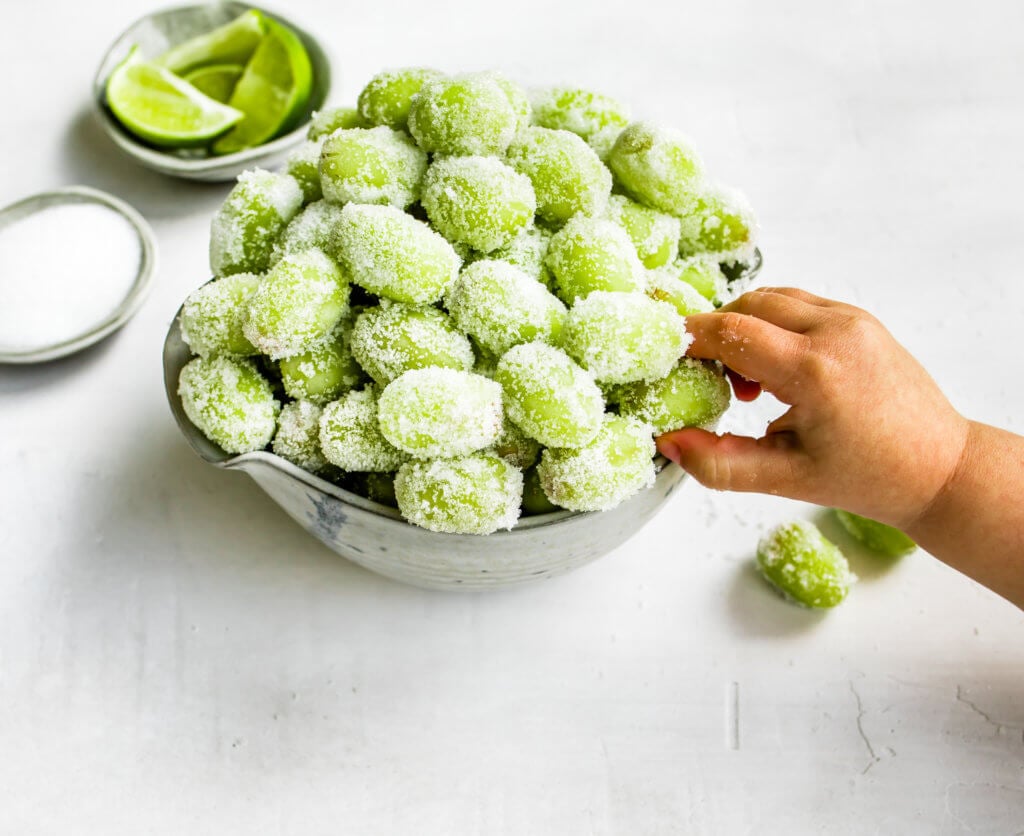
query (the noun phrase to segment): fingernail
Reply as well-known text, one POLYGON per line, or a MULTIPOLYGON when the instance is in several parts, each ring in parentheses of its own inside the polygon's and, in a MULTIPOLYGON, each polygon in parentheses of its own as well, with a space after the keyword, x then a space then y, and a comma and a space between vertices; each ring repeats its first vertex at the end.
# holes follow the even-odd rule
POLYGON ((681 454, 678 446, 672 441, 665 439, 658 439, 656 442, 656 448, 661 454, 676 464, 680 463, 681 454))

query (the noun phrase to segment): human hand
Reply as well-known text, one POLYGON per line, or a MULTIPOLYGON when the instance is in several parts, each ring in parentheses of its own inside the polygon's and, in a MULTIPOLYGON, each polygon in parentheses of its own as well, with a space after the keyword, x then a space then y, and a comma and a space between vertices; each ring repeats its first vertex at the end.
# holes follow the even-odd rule
POLYGON ((694 338, 688 356, 717 360, 748 381, 733 380, 738 399, 747 401, 758 395, 758 385, 791 407, 758 439, 689 428, 668 433, 658 438, 658 450, 710 488, 769 493, 842 508, 904 529, 922 515, 953 476, 968 438, 968 421, 954 409, 925 370, 872 315, 858 308, 791 288, 763 288, 747 293, 716 312, 689 316, 686 323, 694 338))

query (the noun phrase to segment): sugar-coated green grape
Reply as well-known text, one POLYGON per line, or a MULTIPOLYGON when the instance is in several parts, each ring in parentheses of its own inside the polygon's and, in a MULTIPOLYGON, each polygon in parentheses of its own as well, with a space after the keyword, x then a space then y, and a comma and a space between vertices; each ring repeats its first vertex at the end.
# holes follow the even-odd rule
POLYGON ((359 390, 352 391, 324 407, 320 422, 320 442, 322 451, 329 462, 347 471, 366 472, 393 472, 409 457, 390 443, 381 433, 378 420, 378 394, 372 386, 359 390))
POLYGON ((721 186, 712 186, 701 189, 689 210, 682 213, 681 235, 679 244, 680 256, 686 257, 702 253, 712 253, 721 260, 746 262, 752 257, 756 241, 757 222, 749 202, 745 195, 737 190, 721 186))
POLYGON ((486 377, 454 369, 430 367, 406 372, 385 387, 379 400, 379 424, 382 433, 393 445, 418 458, 453 457, 463 456, 491 445, 501 432, 503 414, 501 386, 486 377))
POLYGON ((626 232, 635 246, 638 255, 645 267, 654 268, 667 264, 675 258, 677 254, 681 229, 679 219, 670 215, 642 205, 622 195, 611 195, 608 208, 608 217, 620 225, 626 232))
POLYGON ((546 263, 555 280, 560 298, 570 305, 596 290, 629 292, 645 290, 644 270, 632 242, 625 231, 613 221, 580 215, 571 220, 551 238, 546 259, 546 263))
POLYGON ((562 345, 570 355, 597 380, 606 383, 626 383, 641 380, 655 380, 665 376, 684 352, 692 339, 686 330, 685 322, 672 305, 652 299, 641 293, 595 291, 574 305, 567 316, 562 345))
POLYGON ((622 126, 614 125, 610 125, 599 130, 591 135, 586 141, 601 161, 607 165, 607 161, 612 149, 623 130, 622 126))
POLYGON ((291 176, 256 169, 239 174, 238 181, 214 216, 211 225, 209 254, 210 266, 214 276, 221 277, 241 272, 262 273, 267 269, 275 239, 303 205, 303 193, 297 181, 291 176))
POLYGON ((607 163, 618 182, 633 198, 646 205, 681 217, 692 209, 702 184, 703 165, 691 141, 680 133, 643 122, 635 122, 627 126, 619 136, 608 156, 607 163))
POLYGON ((508 148, 507 161, 513 168, 529 177, 534 187, 537 205, 537 215, 549 224, 562 225, 577 213, 593 216, 601 214, 606 208, 611 188, 611 174, 586 142, 573 133, 537 127, 520 130, 508 148))
POLYGON ((363 379, 363 372, 353 355, 340 328, 334 337, 302 353, 280 360, 279 368, 285 392, 294 399, 303 399, 321 405, 336 399, 342 394, 351 390, 363 379))
POLYGON ((561 350, 541 342, 532 342, 513 347, 500 359, 494 378, 502 386, 507 416, 525 433, 546 447, 580 447, 592 440, 600 427, 604 410, 603 396, 592 377, 561 350))
POLYGON ((255 355, 259 351, 245 336, 242 329, 245 312, 245 303, 260 283, 260 277, 246 273, 239 273, 205 284, 189 295, 184 304, 180 316, 180 327, 182 338, 194 353, 204 357, 221 354, 238 357, 255 355))
POLYGON ((566 315, 565 305, 540 283, 515 266, 504 261, 484 260, 468 265, 453 283, 446 297, 446 305, 456 325, 475 339, 480 346, 495 355, 501 355, 514 345, 539 340, 558 345, 566 315))
POLYGON ((410 107, 413 96, 418 93, 426 81, 444 77, 439 71, 427 68, 404 68, 395 70, 386 70, 374 76, 359 95, 357 104, 360 115, 368 123, 374 125, 383 125, 396 129, 404 130, 407 125, 410 107))
POLYGON ((714 311, 714 304, 703 296, 693 285, 679 278, 679 271, 673 264, 648 271, 647 276, 648 295, 654 299, 672 304, 680 315, 685 317, 694 314, 714 311))
POLYGON ((655 471, 653 460, 655 449, 650 426, 633 418, 611 415, 606 415, 596 436, 585 446, 575 449, 545 449, 537 469, 544 492, 551 502, 563 508, 576 511, 598 511, 610 509, 655 481, 655 471))
POLYGON ((324 140, 319 163, 320 176, 324 198, 335 203, 386 204, 403 209, 419 199, 423 177, 427 167, 426 154, 404 133, 384 126, 368 129, 337 130, 324 140))
POLYGON ((319 250, 312 249, 285 256, 269 271, 247 301, 247 318, 243 326, 243 333, 256 347, 273 359, 288 357, 305 352, 328 338, 340 321, 348 312, 349 287, 344 275, 335 262, 319 250))
POLYGON ((397 301, 430 304, 439 300, 458 273, 460 259, 450 244, 428 226, 394 207, 349 204, 344 207, 337 236, 342 263, 346 265, 353 281, 372 293, 397 301))
POLYGON ((810 522, 795 521, 775 527, 760 540, 757 551, 757 564, 763 576, 790 600, 805 607, 828 608, 836 606, 846 598, 854 578, 843 553, 810 522))
POLYGON ((697 255, 689 258, 678 260, 672 266, 679 278, 693 287, 706 299, 716 305, 723 302, 727 289, 727 280, 716 257, 707 255, 697 255))
POLYGON ((520 469, 525 469, 535 464, 539 457, 541 448, 538 442, 528 436, 517 426, 506 417, 503 422, 500 434, 491 446, 489 450, 520 469))
POLYGON ((435 532, 485 535, 500 529, 511 529, 519 517, 523 483, 521 471, 498 456, 488 453, 478 453, 464 457, 410 462, 400 468, 395 480, 395 492, 400 513, 410 522, 435 532))
POLYGON ((545 494, 535 465, 524 472, 524 480, 522 504, 522 511, 524 515, 533 516, 550 513, 560 510, 545 494))
POLYGON ((342 207, 324 200, 319 200, 307 205, 288 224, 274 246, 270 265, 275 264, 285 255, 312 249, 319 249, 338 262, 337 230, 340 226, 342 207))
POLYGON ((531 124, 532 112, 530 100, 525 90, 518 84, 497 71, 488 71, 483 74, 495 82, 506 94, 517 117, 517 130, 527 127, 531 124))
POLYGON ((534 123, 545 128, 571 131, 585 140, 602 131, 612 128, 624 129, 629 122, 629 112, 627 107, 611 97, 584 89, 558 86, 545 89, 536 94, 531 102, 534 123))
POLYGON ((319 200, 323 197, 319 170, 319 165, 324 138, 316 140, 308 140, 301 145, 287 157, 285 169, 287 174, 294 178, 302 190, 304 205, 319 200))
POLYGON ((465 244, 482 253, 489 253, 508 244, 533 221, 536 205, 533 187, 529 178, 492 157, 462 156, 435 159, 428 169, 423 184, 422 204, 434 228, 451 241, 465 244))
POLYGON ((319 438, 319 426, 322 410, 320 406, 309 401, 297 400, 284 406, 279 414, 277 429, 272 445, 273 452, 300 467, 312 473, 319 473, 329 466, 321 450, 319 438))
POLYGON ((313 114, 307 136, 308 140, 316 140, 327 136, 337 130, 367 127, 371 127, 362 117, 356 108, 345 106, 336 106, 319 111, 313 114))
POLYGON ((897 528, 839 509, 833 509, 836 517, 847 531, 870 550, 887 557, 898 557, 915 551, 918 544, 897 528))
POLYGON ((651 425, 658 434, 690 426, 706 427, 713 425, 729 406, 731 395, 729 384, 720 370, 714 366, 691 358, 684 358, 665 377, 651 382, 636 382, 617 387, 614 396, 618 403, 620 414, 635 417, 651 425))
POLYGON ((478 73, 433 79, 426 82, 412 100, 408 118, 409 131, 422 149, 428 152, 453 155, 496 155, 504 152, 516 131, 519 117, 505 90, 488 74, 478 73))
POLYGON ((358 316, 353 327, 351 345, 353 354, 360 365, 382 387, 409 370, 433 366, 469 371, 475 362, 471 343, 445 313, 433 307, 394 303, 383 307, 368 308, 358 316))
POLYGON ((231 359, 222 355, 208 358, 195 358, 185 365, 179 376, 178 394, 187 417, 208 439, 218 445, 227 453, 239 454, 261 449, 269 443, 275 432, 279 403, 274 397, 270 385, 251 361, 231 359))
POLYGON ((551 233, 541 228, 531 225, 520 232, 508 245, 489 254, 489 259, 504 261, 518 267, 533 278, 538 280, 554 293, 555 283, 545 262, 551 238, 551 233))

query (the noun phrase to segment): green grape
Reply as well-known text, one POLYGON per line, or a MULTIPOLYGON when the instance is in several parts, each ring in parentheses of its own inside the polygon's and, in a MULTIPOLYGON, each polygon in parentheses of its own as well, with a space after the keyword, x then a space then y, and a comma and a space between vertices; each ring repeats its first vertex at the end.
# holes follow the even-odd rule
POLYGON ((655 447, 649 426, 633 418, 611 415, 606 415, 596 436, 585 446, 575 449, 546 449, 537 468, 539 478, 545 494, 553 504, 574 511, 598 511, 610 509, 644 488, 651 486, 655 479, 654 459, 655 447))
POLYGON ((611 128, 624 129, 629 122, 629 109, 614 99, 599 93, 577 88, 553 87, 542 91, 532 99, 533 123, 545 128, 571 131, 587 141, 596 134, 611 128))
POLYGON ((433 307, 394 303, 384 307, 368 308, 357 317, 352 332, 352 352, 361 367, 380 385, 384 386, 407 371, 433 366, 469 371, 475 362, 471 344, 465 335, 459 332, 445 313, 433 307))
POLYGON ((678 249, 681 231, 679 219, 637 203, 622 195, 611 195, 608 208, 608 217, 622 227, 627 233, 636 248, 638 255, 645 267, 654 268, 667 264, 676 257, 678 249))
POLYGON ((726 278, 717 259, 712 256, 704 255, 697 255, 676 262, 672 265, 680 280, 694 287, 704 298, 716 305, 723 303, 727 288, 726 278))
POLYGON ((846 530, 870 550, 887 557, 898 557, 915 551, 918 545, 909 537, 897 528, 839 509, 833 509, 837 518, 846 530))
POLYGON ((379 400, 379 423, 382 434, 395 446, 419 458, 452 457, 463 456, 491 445, 500 433, 503 415, 501 386, 488 378, 455 369, 429 367, 407 371, 385 387, 379 400))
POLYGON ((586 141, 601 161, 601 162, 607 164, 611 151, 623 130, 622 126, 616 125, 610 125, 593 133, 586 141))
POLYGON ((418 148, 406 134, 384 126, 368 129, 353 129, 336 131, 324 140, 319 166, 320 175, 324 198, 336 203, 385 204, 403 209, 419 199, 422 180, 427 167, 426 154, 418 148))
POLYGON ((650 382, 636 382, 617 387, 615 392, 620 414, 635 417, 650 424, 658 434, 690 426, 711 427, 729 406, 731 394, 729 385, 722 372, 716 367, 691 358, 684 358, 664 378, 650 382))
POLYGON ((363 378, 362 370, 354 357, 340 328, 333 338, 314 346, 306 352, 282 359, 279 364, 282 381, 285 391, 291 398, 307 400, 320 405, 328 403, 356 386, 363 378))
POLYGON ((701 188, 689 210, 683 213, 679 249, 681 257, 705 253, 714 254, 719 260, 746 262, 752 258, 756 241, 757 223, 747 197, 737 190, 719 186, 701 188))
POLYGON ((273 440, 272 449, 274 453, 311 473, 320 473, 328 467, 328 463, 320 448, 319 433, 319 424, 322 412, 321 407, 309 401, 299 400, 285 405, 282 409, 278 418, 277 430, 273 440))
POLYGON ((240 173, 237 183, 215 215, 211 223, 209 258, 212 272, 217 278, 241 272, 262 273, 268 268, 275 239, 301 207, 303 199, 302 189, 293 177, 257 169, 240 173))
POLYGON ((303 193, 303 203, 308 204, 315 201, 319 201, 323 196, 319 168, 320 160, 324 139, 306 141, 288 156, 286 162, 286 173, 294 178, 299 185, 303 193))
POLYGON ((528 178, 493 157, 464 156, 435 159, 429 168, 423 183, 422 204, 434 228, 451 241, 465 244, 482 253, 487 253, 507 245, 533 221, 536 203, 532 185, 528 178))
POLYGON ((544 492, 536 467, 531 467, 524 472, 524 479, 522 505, 523 514, 529 516, 535 516, 554 512, 561 509, 549 500, 544 492))
POLYGON ((571 305, 595 290, 628 292, 645 290, 644 270, 633 244, 624 230, 611 220, 581 216, 573 218, 559 231, 552 236, 545 260, 558 286, 558 294, 563 301, 571 305))
POLYGON ((178 394, 187 418, 209 439, 229 454, 239 454, 262 449, 269 443, 275 432, 279 403, 274 397, 269 383, 249 360, 237 360, 222 356, 208 358, 195 358, 185 365, 179 376, 178 394))
POLYGON ((497 71, 487 71, 482 74, 494 81, 505 93, 517 117, 517 130, 527 127, 531 124, 532 112, 530 100, 525 90, 518 84, 497 71))
POLYGON ((246 273, 238 273, 206 284, 194 291, 185 301, 180 316, 180 328, 182 338, 194 353, 204 357, 221 354, 237 357, 254 355, 260 352, 245 336, 242 329, 245 312, 245 303, 260 283, 260 277, 246 273))
POLYGON ((337 262, 338 250, 336 243, 337 230, 340 226, 342 207, 324 200, 319 200, 309 204, 291 220, 275 243, 271 260, 271 267, 284 256, 312 249, 321 250, 337 262))
POLYGON ((508 262, 542 283, 554 293, 556 285, 545 263, 551 238, 551 233, 538 227, 531 225, 520 232, 508 245, 489 254, 490 259, 508 262))
POLYGON ((342 263, 346 265, 353 281, 372 293, 400 302, 430 304, 439 300, 456 276, 460 265, 459 257, 449 243, 427 225, 393 207, 348 204, 344 207, 337 233, 337 240, 342 263))
POLYGON ((685 317, 694 314, 714 311, 714 304, 703 296, 694 286, 679 277, 679 268, 673 265, 647 271, 647 294, 653 299, 672 304, 680 315, 685 317))
POLYGON ((680 133, 641 122, 633 122, 622 131, 609 154, 607 162, 618 183, 637 201, 652 208, 680 216, 689 212, 694 204, 697 192, 702 187, 703 165, 691 141, 680 133))
POLYGON ((349 284, 335 262, 318 250, 312 249, 284 257, 267 274, 247 301, 247 317, 242 332, 260 351, 275 359, 300 354, 325 341, 348 311, 349 284))
POLYGON ((842 552, 810 522, 795 521, 775 527, 760 540, 757 551, 757 565, 764 577, 788 599, 805 607, 818 608, 830 608, 836 606, 846 598, 851 584, 855 579, 842 552))
POLYGON ((579 137, 569 131, 557 131, 539 127, 530 127, 519 132, 508 148, 507 161, 514 169, 530 177, 536 197, 538 216, 549 224, 560 226, 577 213, 593 216, 601 214, 606 208, 611 188, 611 175, 592 149, 579 137))
POLYGON ((321 139, 340 129, 371 127, 361 116, 356 108, 344 106, 337 106, 313 113, 306 139, 313 140, 321 139))
POLYGON ((494 378, 503 388, 507 416, 529 436, 545 446, 558 447, 580 447, 591 441, 600 428, 604 407, 602 394, 590 375, 582 369, 563 351, 541 342, 532 342, 513 347, 500 359, 494 378))
POLYGON ((378 420, 378 395, 372 386, 360 390, 354 390, 324 407, 320 422, 320 444, 324 455, 329 462, 346 471, 365 472, 393 472, 409 457, 390 443, 381 433, 378 420))
POLYGON ((566 313, 564 304, 541 284, 513 265, 500 261, 485 260, 475 262, 464 269, 447 292, 446 305, 458 327, 472 336, 480 346, 495 355, 501 355, 514 345, 540 340, 554 344, 559 342, 566 313))
POLYGON ((538 442, 528 436, 506 417, 503 421, 501 431, 489 450, 520 469, 525 469, 535 464, 539 457, 541 448, 538 442))
POLYGON ((606 383, 625 383, 641 380, 655 380, 669 373, 692 339, 686 330, 685 322, 671 305, 637 293, 596 291, 574 304, 567 317, 563 340, 564 350, 599 381, 606 383))
POLYGON ((358 96, 358 108, 360 116, 368 123, 374 125, 382 125, 401 130, 406 129, 412 99, 420 90, 425 82, 444 77, 439 71, 427 68, 406 68, 395 70, 387 70, 375 75, 358 96))
POLYGON ((400 512, 409 522, 435 532, 483 535, 502 529, 511 529, 519 517, 523 483, 521 471, 497 456, 485 452, 459 458, 409 462, 400 468, 395 480, 395 493, 400 512))
POLYGON ((423 150, 447 155, 499 155, 505 151, 517 129, 518 115, 503 87, 487 74, 469 74, 430 80, 424 83, 417 95, 413 97, 408 118, 409 131, 423 150))

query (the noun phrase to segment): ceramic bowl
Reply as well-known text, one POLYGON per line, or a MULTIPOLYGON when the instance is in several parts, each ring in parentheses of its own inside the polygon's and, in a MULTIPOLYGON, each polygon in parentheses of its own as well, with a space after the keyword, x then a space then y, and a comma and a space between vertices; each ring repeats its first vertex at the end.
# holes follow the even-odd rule
MULTIPOLYGON (((447 590, 486 590, 515 585, 563 574, 607 554, 638 532, 661 508, 684 479, 685 472, 659 455, 655 461, 657 473, 654 485, 608 511, 596 513, 559 512, 522 518, 513 529, 482 536, 439 534, 408 524, 394 509, 366 499, 307 472, 272 453, 261 451, 231 456, 207 439, 186 417, 177 391, 180 371, 192 356, 179 331, 180 308, 167 334, 163 354, 165 388, 171 410, 183 435, 201 459, 220 468, 244 471, 304 529, 340 555, 376 573, 418 587, 447 590)), ((757 251, 750 265, 729 287, 748 286, 762 267, 761 252, 757 251)))
POLYGON ((215 2, 205 4, 173 8, 148 15, 136 21, 116 39, 100 63, 93 84, 93 100, 100 121, 106 133, 119 148, 141 165, 173 177, 213 182, 234 180, 240 172, 254 167, 275 168, 282 163, 289 152, 304 141, 312 113, 326 103, 331 84, 331 69, 327 54, 315 38, 284 16, 260 7, 272 17, 293 30, 303 42, 313 65, 313 84, 310 101, 299 125, 289 133, 262 145, 224 156, 210 156, 201 150, 162 150, 146 145, 123 127, 105 103, 105 86, 110 73, 127 55, 133 45, 138 44, 146 58, 155 57, 174 45, 226 23, 254 6, 238 2, 215 2))

